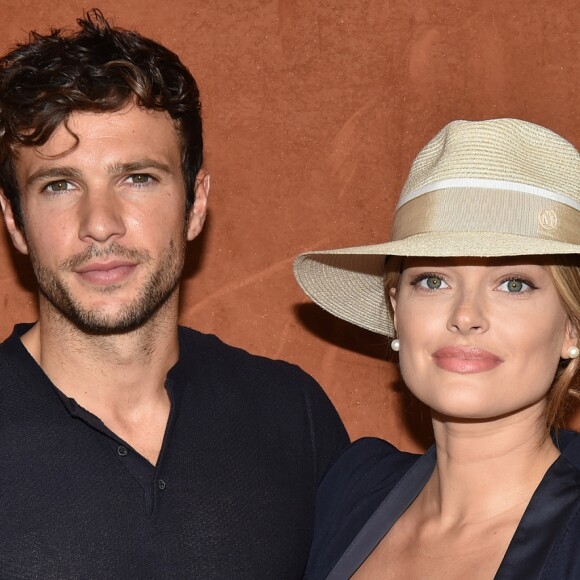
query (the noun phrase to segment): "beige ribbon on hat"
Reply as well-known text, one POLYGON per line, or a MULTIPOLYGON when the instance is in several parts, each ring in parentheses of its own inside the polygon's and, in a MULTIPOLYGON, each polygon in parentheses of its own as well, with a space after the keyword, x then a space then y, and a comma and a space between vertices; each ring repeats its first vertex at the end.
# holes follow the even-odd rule
POLYGON ((432 232, 495 232, 556 241, 573 244, 580 244, 580 215, 578 211, 566 204, 519 191, 468 187, 443 189, 421 194, 403 205, 397 211, 393 225, 392 240, 400 240, 416 234, 432 232))

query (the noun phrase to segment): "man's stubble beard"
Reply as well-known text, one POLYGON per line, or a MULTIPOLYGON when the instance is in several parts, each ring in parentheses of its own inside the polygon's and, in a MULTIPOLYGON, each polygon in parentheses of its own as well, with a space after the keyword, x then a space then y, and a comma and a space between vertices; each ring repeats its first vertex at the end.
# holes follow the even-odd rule
MULTIPOLYGON (((35 252, 29 246, 31 263, 36 277, 40 292, 54 312, 61 315, 85 333, 100 335, 119 334, 132 331, 144 325, 169 299, 179 285, 184 263, 187 240, 184 232, 177 244, 173 239, 161 256, 156 270, 149 273, 138 294, 131 302, 121 308, 116 314, 108 315, 96 309, 87 309, 73 295, 70 289, 54 271, 41 264, 35 252)), ((59 269, 70 271, 92 258, 111 256, 136 259, 141 267, 151 262, 150 253, 144 250, 131 250, 113 242, 105 251, 93 247, 65 262, 59 269)), ((118 286, 113 285, 102 289, 102 295, 114 294, 118 286)))

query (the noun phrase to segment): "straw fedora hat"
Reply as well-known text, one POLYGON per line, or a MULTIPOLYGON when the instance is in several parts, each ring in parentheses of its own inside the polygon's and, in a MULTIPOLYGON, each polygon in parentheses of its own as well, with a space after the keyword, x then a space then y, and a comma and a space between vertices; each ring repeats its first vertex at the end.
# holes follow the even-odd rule
POLYGON ((495 119, 480 122, 455 121, 443 128, 421 151, 413 163, 398 203, 393 224, 391 242, 305 253, 297 257, 294 263, 294 274, 302 289, 321 307, 340 318, 372 331, 394 337, 393 324, 387 309, 383 284, 384 263, 387 255, 432 257, 465 256, 482 257, 580 253, 580 154, 569 142, 546 128, 517 119, 495 119))

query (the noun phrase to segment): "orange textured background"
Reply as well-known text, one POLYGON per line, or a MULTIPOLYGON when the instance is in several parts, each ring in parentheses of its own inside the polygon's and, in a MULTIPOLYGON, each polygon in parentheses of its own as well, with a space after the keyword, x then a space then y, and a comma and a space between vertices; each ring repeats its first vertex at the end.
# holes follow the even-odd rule
MULTIPOLYGON (((183 291, 181 321, 253 352, 296 362, 317 378, 335 403, 353 438, 368 434, 386 437, 404 449, 418 449, 429 440, 428 415, 398 387, 396 368, 385 360, 385 338, 359 330, 320 311, 302 295, 291 274, 293 256, 304 250, 384 241, 388 237, 393 209, 413 156, 448 120, 515 116, 548 126, 580 146, 580 100, 577 95, 580 72, 580 11, 577 0, 446 0, 356 0, 208 0, 200 1, 104 0, 98 5, 112 22, 155 38, 179 54, 201 85, 205 119, 206 165, 212 173, 211 210, 204 235, 191 245, 183 291)), ((0 49, 5 51, 32 29, 47 31, 50 26, 70 27, 89 5, 79 1, 12 0, 1 4, 2 26, 0 49)), ((34 287, 26 261, 13 255, 3 231, 0 235, 0 338, 8 335, 16 321, 35 320, 34 287)))

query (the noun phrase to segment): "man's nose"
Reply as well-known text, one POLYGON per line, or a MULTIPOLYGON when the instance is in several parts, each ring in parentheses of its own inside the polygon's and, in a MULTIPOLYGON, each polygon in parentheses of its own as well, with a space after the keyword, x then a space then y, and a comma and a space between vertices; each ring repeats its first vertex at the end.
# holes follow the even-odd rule
POLYGON ((122 208, 122 203, 114 192, 105 187, 91 188, 85 192, 78 204, 79 220, 79 238, 86 243, 92 243, 96 242, 100 244, 118 239, 126 233, 125 221, 122 208))

